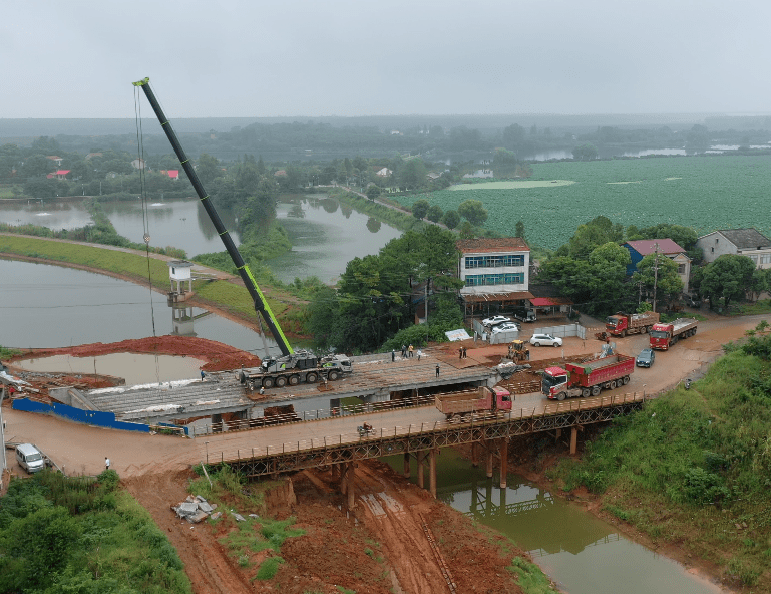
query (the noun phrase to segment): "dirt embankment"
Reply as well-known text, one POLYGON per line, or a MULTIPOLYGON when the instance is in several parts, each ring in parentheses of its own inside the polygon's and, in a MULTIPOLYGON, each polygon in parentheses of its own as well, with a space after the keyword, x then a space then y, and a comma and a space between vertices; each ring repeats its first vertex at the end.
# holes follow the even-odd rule
POLYGON ((94 343, 69 347, 38 349, 27 351, 10 359, 11 362, 32 357, 37 358, 56 355, 69 355, 77 357, 87 357, 126 352, 186 356, 193 356, 207 361, 203 369, 209 371, 216 371, 238 369, 242 364, 248 367, 261 365, 260 358, 250 353, 216 341, 195 337, 164 335, 165 336, 131 339, 113 343, 94 343))
MULTIPOLYGON (((232 522, 189 524, 176 518, 169 506, 185 499, 187 482, 194 476, 190 472, 154 473, 125 480, 124 485, 150 513, 178 551, 197 594, 224 594, 279 591, 294 594, 312 593, 339 594, 338 586, 370 594, 440 594, 455 593, 517 594, 521 591, 506 568, 514 554, 524 555, 511 547, 505 555, 495 543, 506 540, 490 531, 479 531, 469 519, 440 503, 380 462, 368 462, 358 466, 356 472, 357 509, 352 513, 346 513, 338 483, 329 471, 307 471, 291 476, 291 489, 279 488, 279 496, 268 497, 267 514, 280 519, 295 517, 294 527, 304 530, 304 535, 288 539, 281 548, 282 564, 275 578, 266 583, 253 579, 266 552, 251 554, 248 563, 230 556, 226 545, 219 541, 234 529, 232 522)), ((243 514, 251 510, 236 509, 243 514)))

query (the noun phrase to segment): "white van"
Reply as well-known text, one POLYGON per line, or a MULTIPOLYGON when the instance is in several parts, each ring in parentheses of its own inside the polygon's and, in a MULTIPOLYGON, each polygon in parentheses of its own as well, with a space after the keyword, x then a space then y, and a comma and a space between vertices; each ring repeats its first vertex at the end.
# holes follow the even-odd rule
POLYGON ((16 457, 18 464, 29 473, 35 473, 45 468, 45 461, 41 452, 31 443, 23 443, 16 446, 16 457))

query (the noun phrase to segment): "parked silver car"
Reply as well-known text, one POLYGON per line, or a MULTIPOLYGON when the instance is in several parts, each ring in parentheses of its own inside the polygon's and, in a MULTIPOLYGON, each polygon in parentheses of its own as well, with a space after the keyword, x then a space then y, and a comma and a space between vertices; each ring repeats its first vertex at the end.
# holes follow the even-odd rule
POLYGON ((540 345, 558 347, 562 345, 562 339, 558 337, 554 337, 550 335, 546 334, 533 334, 529 340, 530 344, 537 346, 542 346, 540 345))

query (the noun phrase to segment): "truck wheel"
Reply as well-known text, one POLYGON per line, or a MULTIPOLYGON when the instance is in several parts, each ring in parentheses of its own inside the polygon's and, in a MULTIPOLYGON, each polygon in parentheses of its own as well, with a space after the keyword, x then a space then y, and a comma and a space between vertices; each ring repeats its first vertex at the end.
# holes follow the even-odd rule
POLYGON ((557 393, 557 400, 560 401, 564 400, 566 398, 566 394, 564 391, 557 393))
POLYGON ((316 373, 314 372, 309 372, 306 377, 306 381, 309 383, 314 383, 317 381, 318 377, 316 373))
POLYGON ((610 389, 615 389, 617 385, 617 382, 614 380, 613 379, 610 383, 610 389))
POLYGON ((591 390, 588 388, 584 388, 583 390, 582 388, 582 392, 581 396, 585 398, 590 396, 591 394, 591 390))
POLYGON ((631 379, 628 375, 623 378, 623 384, 625 385, 629 384, 629 383, 631 379))
POLYGON ((598 396, 601 392, 601 386, 597 385, 592 387, 592 395, 594 396, 598 396))
POLYGON ((627 334, 627 330, 623 330, 621 333, 621 338, 625 338, 627 334))
POLYGON ((297 375, 291 375, 288 380, 288 383, 293 386, 299 384, 301 378, 297 375))
POLYGON ((265 378, 264 378, 262 383, 263 387, 268 388, 272 388, 274 385, 274 379, 271 377, 267 377, 265 378))
POLYGON ((277 377, 275 383, 277 387, 283 387, 285 386, 287 382, 287 378, 283 376, 277 377))
POLYGON ((330 371, 328 377, 330 381, 334 381, 338 379, 340 375, 338 371, 332 370, 334 371, 330 371))
POLYGON ((641 333, 644 334, 648 332, 648 327, 644 326, 641 329, 641 333))

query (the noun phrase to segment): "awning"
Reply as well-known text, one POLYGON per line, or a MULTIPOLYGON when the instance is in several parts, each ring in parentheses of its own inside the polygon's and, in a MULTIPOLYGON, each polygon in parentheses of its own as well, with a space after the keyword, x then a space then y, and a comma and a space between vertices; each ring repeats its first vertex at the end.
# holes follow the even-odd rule
POLYGON ((521 292, 497 293, 471 294, 461 294, 461 297, 465 303, 485 303, 507 301, 515 301, 519 300, 532 299, 533 295, 526 291, 521 292))
POLYGON ((573 305, 572 301, 562 298, 552 298, 540 297, 538 298, 531 298, 530 300, 531 304, 535 307, 545 307, 565 305, 573 305))

